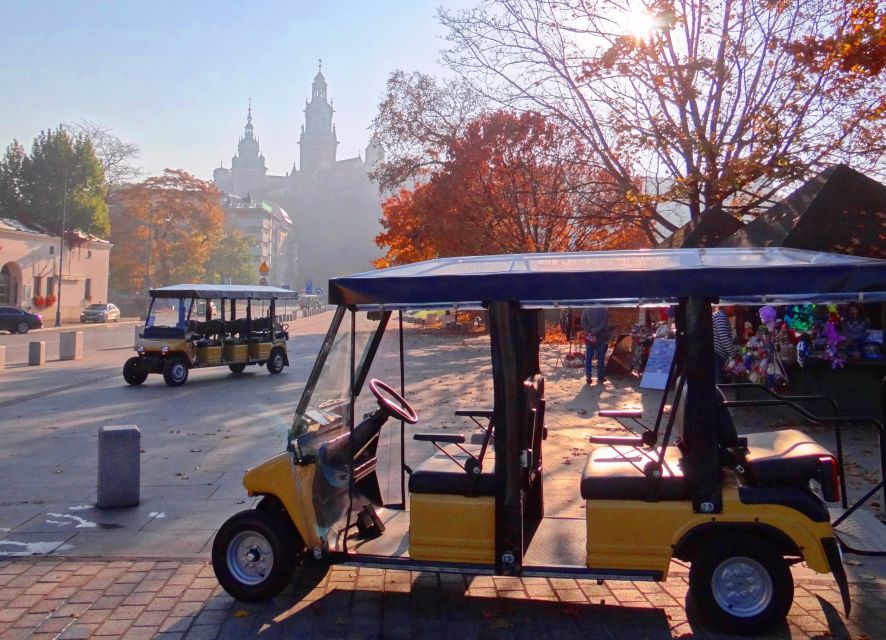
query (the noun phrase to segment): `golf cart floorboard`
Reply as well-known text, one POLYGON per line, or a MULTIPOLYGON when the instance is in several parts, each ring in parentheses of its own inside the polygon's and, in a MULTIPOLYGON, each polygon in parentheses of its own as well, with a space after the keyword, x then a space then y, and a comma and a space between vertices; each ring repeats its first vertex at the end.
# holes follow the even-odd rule
POLYGON ((382 507, 375 510, 385 527, 385 531, 379 536, 374 538, 362 539, 356 529, 348 536, 347 544, 349 553, 371 556, 382 556, 394 558, 408 558, 409 544, 408 532, 409 528, 409 515, 408 511, 388 509, 382 507))
MULTIPOLYGON (((834 532, 840 541, 844 552, 862 555, 886 556, 886 528, 872 513, 863 509, 859 509, 854 512, 844 521, 834 528, 834 532)), ((838 508, 831 508, 830 512, 832 521, 839 517, 845 510, 838 508)))
POLYGON ((542 567, 561 566, 585 567, 586 559, 586 552, 587 524, 584 518, 545 517, 540 522, 524 555, 524 567, 538 566, 542 567))

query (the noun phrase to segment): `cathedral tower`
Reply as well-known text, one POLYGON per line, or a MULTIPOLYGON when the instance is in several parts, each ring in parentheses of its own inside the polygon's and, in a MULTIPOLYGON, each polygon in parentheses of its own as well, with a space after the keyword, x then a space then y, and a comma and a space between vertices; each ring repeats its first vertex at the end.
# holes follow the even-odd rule
POLYGON ((260 154, 259 142, 254 133, 251 111, 251 100, 250 100, 244 133, 239 141, 237 154, 232 158, 231 173, 231 192, 235 195, 243 197, 250 194, 256 196, 264 189, 267 170, 264 156, 260 154))
POLYGON ((335 162, 338 143, 334 126, 332 122, 333 109, 327 98, 327 84, 321 68, 313 79, 311 100, 305 106, 305 121, 299 141, 300 149, 300 171, 310 174, 325 168, 331 167, 335 162))

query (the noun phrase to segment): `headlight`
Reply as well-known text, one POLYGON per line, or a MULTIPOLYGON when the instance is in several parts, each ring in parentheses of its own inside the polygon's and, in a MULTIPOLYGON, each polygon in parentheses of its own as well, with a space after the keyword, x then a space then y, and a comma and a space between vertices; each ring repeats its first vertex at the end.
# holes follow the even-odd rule
POLYGON ((161 349, 161 353, 164 354, 168 353, 169 349, 168 346, 163 346, 161 349))
POLYGON ((145 350, 143 346, 139 345, 136 349, 137 352, 141 354, 142 352, 143 354, 145 350))

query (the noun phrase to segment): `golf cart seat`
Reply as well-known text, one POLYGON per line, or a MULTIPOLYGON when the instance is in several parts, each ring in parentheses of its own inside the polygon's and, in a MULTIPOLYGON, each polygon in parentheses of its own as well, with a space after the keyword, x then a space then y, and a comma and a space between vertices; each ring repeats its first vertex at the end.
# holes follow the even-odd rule
POLYGON ((581 494, 584 499, 647 499, 653 497, 664 500, 682 500, 689 498, 688 487, 682 468, 682 454, 677 446, 666 447, 661 476, 658 480, 651 476, 651 469, 657 466, 661 449, 618 445, 613 446, 600 446, 593 449, 589 456, 583 472, 580 487, 581 494))
POLYGON ((474 477, 457 467, 450 458, 443 455, 438 455, 427 459, 413 471, 409 478, 409 493, 414 494, 426 494, 494 496, 495 483, 494 464, 490 465, 489 470, 482 471, 478 477, 474 477))
POLYGON ((752 486, 795 486, 806 485, 810 479, 818 480, 824 487, 830 485, 831 475, 836 468, 834 455, 807 435, 797 430, 781 430, 768 432, 749 434, 745 436, 747 444, 740 456, 740 465, 737 469, 746 483, 752 486))

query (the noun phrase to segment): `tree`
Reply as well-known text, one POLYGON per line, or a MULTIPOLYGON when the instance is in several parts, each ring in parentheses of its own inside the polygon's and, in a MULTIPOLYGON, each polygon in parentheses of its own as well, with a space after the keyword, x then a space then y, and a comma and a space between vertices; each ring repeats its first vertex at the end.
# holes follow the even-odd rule
POLYGON ((860 170, 873 169, 880 153, 871 143, 882 129, 883 79, 859 80, 833 67, 812 69, 789 51, 794 42, 832 31, 834 17, 843 11, 842 0, 718 0, 704 3, 678 0, 493 0, 476 9, 439 13, 451 43, 443 59, 492 99, 515 108, 537 110, 574 130, 646 222, 648 236, 662 236, 675 227, 654 210, 660 201, 686 204, 694 221, 716 206, 737 216, 753 211, 785 187, 833 162, 851 160, 860 170), (645 176, 646 188, 638 188, 636 176, 645 176))
POLYGON ((90 141, 82 135, 75 137, 63 129, 43 131, 35 138, 30 155, 26 155, 18 143, 14 142, 8 147, 0 166, 0 214, 16 218, 24 222, 39 225, 56 234, 61 233, 63 221, 66 230, 78 230, 101 237, 107 237, 109 230, 108 210, 103 197, 104 174, 90 141))
POLYGON ((114 222, 111 240, 115 245, 111 257, 111 287, 118 290, 146 292, 150 287, 169 285, 174 283, 199 281, 204 278, 208 258, 222 238, 223 212, 220 205, 220 192, 210 183, 198 179, 182 170, 166 169, 161 176, 153 177, 137 184, 124 186, 114 195, 114 222))
POLYGON ((82 119, 75 124, 68 127, 90 141, 103 168, 105 179, 105 194, 106 198, 112 189, 130 181, 134 180, 142 175, 142 169, 132 163, 139 155, 141 150, 138 144, 122 140, 108 127, 86 119, 82 119))
POLYGON ((253 284, 255 279, 254 261, 250 251, 250 242, 243 234, 236 230, 230 229, 225 233, 210 255, 205 266, 206 272, 205 281, 227 284, 253 284))
POLYGON ((393 190, 423 176, 442 165, 446 152, 465 131, 468 124, 485 110, 485 100, 463 80, 441 81, 428 74, 395 70, 388 78, 385 93, 371 126, 373 140, 383 145, 386 151, 386 160, 378 165, 371 175, 382 192, 393 190))
POLYGON ((27 155, 24 149, 16 139, 7 148, 3 157, 0 161, 0 215, 17 220, 24 212, 24 206, 22 192, 23 166, 27 155))
POLYGON ((636 241, 636 229, 618 201, 618 193, 600 180, 598 174, 576 159, 584 156, 582 145, 537 114, 499 111, 481 117, 468 125, 465 135, 453 143, 440 170, 412 191, 402 190, 384 203, 383 233, 376 240, 379 245, 388 247, 387 255, 376 264, 385 266, 441 256, 527 252, 567 251, 608 248, 636 241))

